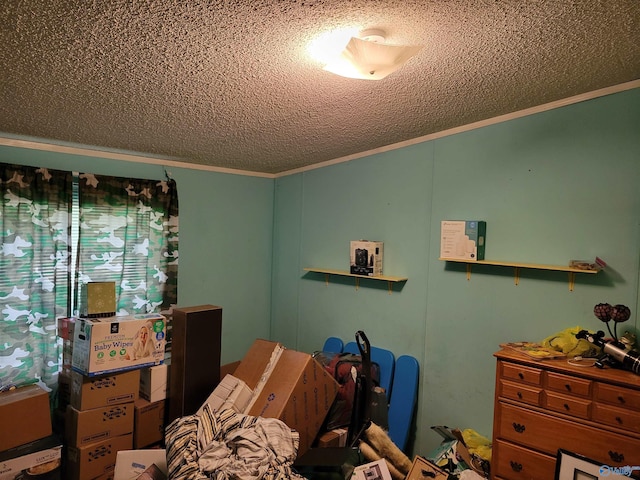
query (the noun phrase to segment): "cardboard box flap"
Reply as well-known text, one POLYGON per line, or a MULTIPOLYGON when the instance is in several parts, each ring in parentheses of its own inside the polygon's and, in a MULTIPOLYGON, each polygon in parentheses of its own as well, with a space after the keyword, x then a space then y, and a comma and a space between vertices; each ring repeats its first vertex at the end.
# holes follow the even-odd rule
POLYGON ((264 384, 269 376, 270 372, 277 362, 284 348, 281 344, 261 339, 256 339, 234 372, 234 376, 243 381, 251 389, 255 391, 259 383, 264 384))

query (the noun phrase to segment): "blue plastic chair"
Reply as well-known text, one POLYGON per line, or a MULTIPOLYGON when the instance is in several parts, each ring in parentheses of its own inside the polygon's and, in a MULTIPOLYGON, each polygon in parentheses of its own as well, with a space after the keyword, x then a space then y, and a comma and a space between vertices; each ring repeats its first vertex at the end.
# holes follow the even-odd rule
POLYGON ((322 349, 323 352, 343 353, 343 342, 340 338, 336 337, 330 337, 326 339, 326 340, 322 349))
MULTIPOLYGON (((394 378, 395 362, 395 356, 391 351, 377 347, 371 346, 371 350, 370 355, 371 361, 378 364, 380 368, 380 386, 385 389, 387 399, 390 401, 392 389, 392 379, 394 378)), ((356 341, 347 343, 344 347, 344 352, 358 354, 360 354, 356 341)))
POLYGON ((395 373, 393 379, 392 393, 388 412, 389 428, 388 435, 394 443, 400 450, 405 451, 413 421, 418 396, 419 366, 418 362, 414 357, 407 355, 400 355, 395 363, 395 373))

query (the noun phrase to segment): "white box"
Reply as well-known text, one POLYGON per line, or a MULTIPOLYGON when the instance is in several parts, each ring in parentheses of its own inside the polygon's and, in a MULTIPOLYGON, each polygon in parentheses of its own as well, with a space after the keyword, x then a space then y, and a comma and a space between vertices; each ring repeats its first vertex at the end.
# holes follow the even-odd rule
POLYGON ((207 404, 215 411, 232 408, 236 413, 245 413, 246 410, 253 395, 253 391, 246 385, 246 383, 230 374, 227 374, 220 382, 200 408, 197 413, 200 414, 207 404))
POLYGON ((387 464, 385 459, 381 459, 376 461, 354 467, 353 474, 351 478, 355 480, 392 480, 392 478, 387 464))
POLYGON ((167 395, 167 384, 168 366, 164 364, 141 368, 140 377, 140 396, 152 403, 165 399, 167 395))
POLYGON ((350 273, 353 274, 369 276, 378 276, 383 274, 383 242, 379 241, 358 240, 350 242, 350 273))
POLYGON ((84 375, 91 376, 149 366, 162 364, 164 360, 166 339, 166 320, 164 316, 157 314, 144 314, 119 317, 113 317, 97 319, 77 319, 74 331, 74 345, 72 359, 72 369, 84 375))
POLYGON ((469 221, 447 220, 441 221, 441 234, 440 257, 444 259, 476 261, 484 259, 485 248, 486 222, 474 220, 469 221))
POLYGON ((114 475, 114 480, 137 480, 146 469, 155 464, 164 475, 168 475, 165 449, 139 449, 135 450, 121 450, 117 452, 114 475))

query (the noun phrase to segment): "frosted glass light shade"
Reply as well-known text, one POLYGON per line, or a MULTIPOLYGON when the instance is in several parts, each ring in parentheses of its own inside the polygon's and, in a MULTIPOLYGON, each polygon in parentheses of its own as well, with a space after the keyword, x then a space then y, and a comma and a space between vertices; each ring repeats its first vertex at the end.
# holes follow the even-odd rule
POLYGON ((334 61, 324 67, 324 69, 338 75, 351 78, 378 80, 384 78, 399 69, 403 64, 420 51, 421 46, 411 46, 391 45, 379 43, 352 37, 339 57, 334 61))

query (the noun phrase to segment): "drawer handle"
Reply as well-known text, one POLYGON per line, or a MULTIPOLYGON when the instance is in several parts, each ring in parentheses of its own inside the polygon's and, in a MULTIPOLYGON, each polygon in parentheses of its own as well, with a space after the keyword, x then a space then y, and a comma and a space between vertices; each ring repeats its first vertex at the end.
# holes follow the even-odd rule
POLYGON ((568 392, 571 392, 572 388, 571 390, 571 385, 569 384, 565 384, 565 387, 568 392))
POLYGON ((618 396, 618 400, 621 404, 625 404, 625 398, 622 396, 618 396))
POLYGON ((564 405, 563 405, 566 411, 570 411, 570 407, 569 405, 565 403, 564 405))
POLYGON ((522 433, 524 432, 526 428, 524 425, 513 422, 515 423, 512 424, 514 429, 517 433, 522 433))
POLYGON ((623 423, 623 421, 621 417, 617 416, 616 415, 615 419, 618 424, 622 425, 623 423))
POLYGON ((513 471, 516 472, 521 472, 523 467, 523 465, 519 463, 512 461, 510 461, 510 465, 513 471))
POLYGON ((523 396, 521 392, 517 392, 517 396, 520 400, 521 398, 522 400, 523 396))
POLYGON ((429 478, 435 478, 435 473, 422 469, 421 472, 422 477, 429 478))
POLYGON ((610 458, 615 462, 620 463, 622 463, 624 460, 624 455, 625 454, 616 452, 610 451, 608 453, 610 458))
POLYGON ((519 374, 518 372, 518 376, 521 380, 524 379, 524 375, 521 371, 519 374))

